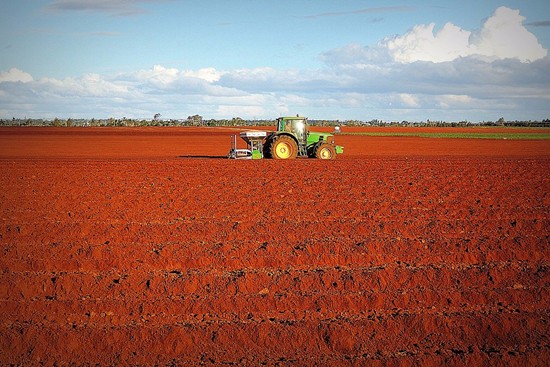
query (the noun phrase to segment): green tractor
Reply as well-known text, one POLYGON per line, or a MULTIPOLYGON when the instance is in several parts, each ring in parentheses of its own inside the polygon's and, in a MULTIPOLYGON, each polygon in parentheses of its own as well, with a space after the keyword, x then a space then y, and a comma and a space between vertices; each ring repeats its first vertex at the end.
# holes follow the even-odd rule
MULTIPOLYGON (((334 144, 334 135, 329 133, 317 132, 310 131, 306 117, 295 116, 297 117, 279 117, 277 120, 277 130, 273 132, 255 131, 241 132, 240 136, 247 144, 247 149, 236 149, 236 136, 232 136, 232 146, 228 156, 231 158, 242 158, 257 159, 262 158, 285 159, 293 159, 297 157, 308 157, 322 159, 335 159, 337 154, 343 153, 343 147, 334 144)), ((340 131, 336 127, 335 132, 340 131)))

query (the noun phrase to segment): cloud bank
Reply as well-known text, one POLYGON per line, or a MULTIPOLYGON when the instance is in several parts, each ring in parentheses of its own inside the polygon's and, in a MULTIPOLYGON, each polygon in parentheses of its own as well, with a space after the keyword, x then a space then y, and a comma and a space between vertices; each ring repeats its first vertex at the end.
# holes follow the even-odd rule
POLYGON ((427 61, 436 63, 453 61, 459 58, 472 56, 480 58, 485 58, 489 61, 510 58, 526 62, 535 61, 547 56, 547 50, 542 47, 535 36, 527 30, 523 24, 524 18, 519 11, 500 6, 493 15, 486 19, 479 29, 472 31, 465 30, 451 23, 447 23, 438 31, 434 33, 435 23, 418 25, 403 35, 388 37, 379 42, 376 46, 366 47, 352 45, 323 54, 328 63, 339 63, 343 60, 336 59, 338 54, 343 54, 344 58, 358 61, 375 63, 393 61, 401 63, 412 63, 418 61, 427 61))
POLYGON ((151 118, 156 112, 167 118, 184 118, 198 113, 206 118, 273 118, 279 115, 300 113, 315 118, 408 121, 442 120, 453 121, 467 120, 472 121, 495 120, 502 116, 511 119, 541 119, 550 117, 550 63, 547 52, 523 25, 524 19, 517 10, 500 7, 477 30, 465 30, 448 23, 436 32, 434 24, 417 25, 404 34, 385 38, 370 47, 354 43, 319 55, 326 65, 319 69, 293 69, 279 70, 268 67, 228 70, 219 70, 209 67, 196 70, 182 70, 157 64, 149 69, 111 75, 88 74, 77 78, 56 79, 46 78, 36 79, 25 71, 15 68, 0 73, 0 118, 25 117, 43 118, 64 117, 110 117, 151 118))

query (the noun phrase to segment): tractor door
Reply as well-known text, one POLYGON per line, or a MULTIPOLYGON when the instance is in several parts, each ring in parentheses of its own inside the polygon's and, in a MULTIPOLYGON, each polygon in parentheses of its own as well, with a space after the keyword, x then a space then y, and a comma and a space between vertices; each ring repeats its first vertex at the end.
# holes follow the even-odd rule
POLYGON ((307 121, 304 119, 292 119, 285 121, 287 125, 285 130, 291 133, 295 137, 298 142, 298 156, 307 156, 307 131, 308 133, 307 125, 307 121))
POLYGON ((291 132, 296 138, 300 144, 305 144, 307 140, 307 128, 305 120, 301 119, 293 119, 291 120, 287 120, 286 122, 286 126, 285 131, 291 132))

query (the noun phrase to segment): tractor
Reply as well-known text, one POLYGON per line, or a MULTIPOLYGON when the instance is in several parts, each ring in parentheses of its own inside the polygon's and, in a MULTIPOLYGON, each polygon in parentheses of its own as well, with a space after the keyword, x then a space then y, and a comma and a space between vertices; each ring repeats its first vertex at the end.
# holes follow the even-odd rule
MULTIPOLYGON (((231 136, 231 149, 227 157, 237 159, 241 158, 256 159, 266 158, 281 159, 293 159, 297 157, 306 157, 322 159, 335 159, 337 154, 343 153, 343 147, 334 144, 334 135, 330 133, 316 132, 310 131, 306 117, 295 116, 297 117, 279 117, 277 120, 277 130, 272 132, 260 131, 245 131, 240 133, 240 137, 247 143, 247 149, 236 149, 236 135, 231 136)), ((335 133, 340 132, 337 126, 335 133)))

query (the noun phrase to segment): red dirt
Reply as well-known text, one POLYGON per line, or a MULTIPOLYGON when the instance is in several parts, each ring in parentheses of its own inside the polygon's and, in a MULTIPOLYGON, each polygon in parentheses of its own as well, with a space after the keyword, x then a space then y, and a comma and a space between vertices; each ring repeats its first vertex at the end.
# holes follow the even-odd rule
POLYGON ((465 365, 546 366, 550 364, 549 309, 550 141, 533 141, 401 138, 338 136, 335 140, 345 147, 345 154, 334 161, 299 159, 292 161, 234 161, 214 158, 226 155, 232 129, 180 128, 149 129, 57 128, 0 128, 0 230, 1 268, 0 365, 140 364, 145 365, 411 365, 465 365))

